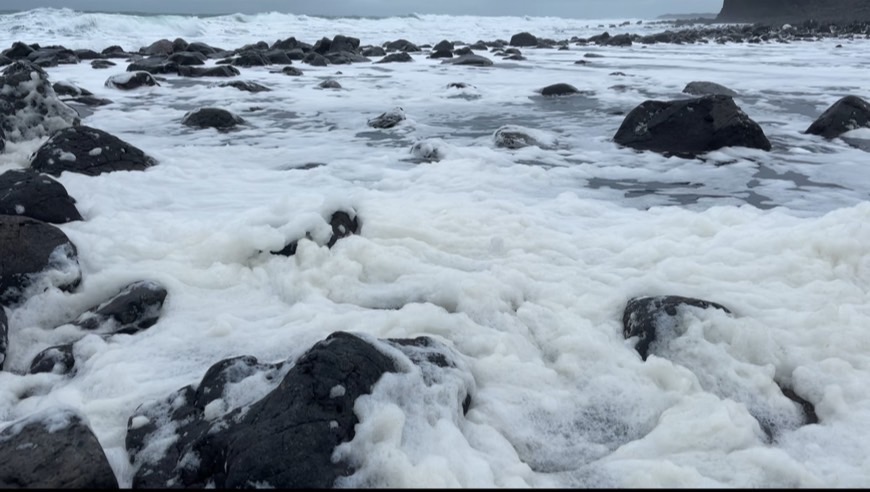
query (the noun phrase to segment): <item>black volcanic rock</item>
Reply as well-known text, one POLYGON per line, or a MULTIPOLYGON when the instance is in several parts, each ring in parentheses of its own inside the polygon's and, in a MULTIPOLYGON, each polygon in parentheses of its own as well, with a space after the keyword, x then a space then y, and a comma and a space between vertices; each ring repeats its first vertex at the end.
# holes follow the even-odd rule
POLYGON ((522 32, 512 36, 509 44, 512 46, 523 47, 533 47, 538 45, 538 38, 535 36, 527 32, 522 32))
POLYGON ((2 51, 3 55, 13 60, 26 59, 29 55, 35 51, 32 47, 21 41, 18 41, 13 43, 11 47, 2 51))
POLYGON ((118 489, 118 482, 104 452, 92 431, 77 413, 64 409, 53 409, 15 422, 0 431, 0 488, 49 489, 118 489))
POLYGON ((0 304, 14 305, 25 299, 31 289, 44 290, 53 287, 69 291, 76 287, 81 281, 81 269, 78 262, 76 247, 60 229, 52 225, 27 217, 0 215, 0 304), (53 275, 42 275, 50 271, 53 275))
POLYGON ((12 169, 0 175, 0 215, 20 215, 51 223, 64 223, 83 219, 75 205, 76 201, 70 197, 62 184, 32 169, 12 169))
POLYGON ((80 119, 76 111, 61 101, 50 84, 47 73, 40 67, 30 62, 21 60, 13 63, 5 68, 0 76, 0 122, 4 135, 0 135, 4 140, 15 142, 37 138, 49 135, 56 130, 80 124, 80 119))
POLYGON ((229 130, 240 124, 245 123, 244 119, 222 108, 205 107, 191 111, 184 115, 182 122, 184 125, 197 128, 214 128, 220 130, 229 130))
MULTIPOLYGON (((370 393, 382 376, 389 372, 401 377, 405 366, 413 364, 428 376, 427 385, 439 384, 441 377, 458 372, 455 356, 448 348, 430 338, 374 340, 343 332, 336 332, 307 350, 300 358, 273 364, 262 363, 250 355, 221 360, 206 371, 201 382, 181 389, 164 399, 141 405, 129 419, 126 446, 137 470, 133 478, 133 488, 201 488, 209 484, 219 489, 267 485, 271 487, 322 489, 333 487, 338 478, 354 473, 354 464, 333 458, 335 447, 353 439, 358 421, 353 405, 359 397, 370 393), (248 378, 268 382, 262 397, 245 392, 249 401, 236 401, 234 409, 227 404, 226 394, 231 394, 235 386, 244 384, 248 378), (161 442, 167 435, 174 440, 169 447, 162 446, 161 442)), ((456 391, 456 413, 460 415, 468 410, 472 395, 467 385, 450 391, 456 391)))
POLYGON ((812 123, 805 133, 822 136, 829 139, 837 137, 849 131, 861 128, 870 128, 870 103, 859 97, 850 95, 842 98, 829 107, 819 118, 812 123))
POLYGON ((870 20, 870 3, 864 0, 724 0, 724 4, 717 18, 717 22, 796 22, 809 20, 850 22, 870 20))
POLYGON ((641 150, 649 150, 665 154, 690 157, 724 147, 737 146, 761 149, 767 151, 771 149, 770 143, 759 125, 740 110, 731 97, 717 95, 693 99, 670 101, 646 101, 634 109, 627 115, 613 139, 617 144, 641 150))
POLYGON ((77 318, 72 324, 87 330, 97 331, 102 334, 133 334, 153 326, 158 320, 167 292, 165 288, 155 282, 149 281, 139 281, 128 285, 116 295, 104 302, 91 308, 77 318))
POLYGON ((543 88, 541 91, 541 95, 546 96, 561 96, 575 94, 580 92, 576 87, 566 83, 556 83, 543 88))
POLYGON ((68 374, 73 370, 75 363, 73 348, 72 344, 61 345, 50 347, 42 351, 34 357, 29 368, 28 373, 33 374, 41 373, 68 374))
POLYGON ((8 345, 8 320, 5 312, 5 308, 0 304, 0 370, 2 370, 6 357, 8 345))
POLYGON ((94 176, 106 172, 143 170, 156 164, 155 160, 136 147, 102 130, 86 126, 80 126, 61 130, 52 135, 37 151, 31 159, 31 167, 38 171, 58 176, 65 171, 74 172, 94 176))
POLYGON ((689 83, 688 83, 682 92, 688 94, 696 96, 718 95, 722 95, 734 97, 738 95, 736 92, 722 85, 713 82, 701 81, 694 81, 689 83))

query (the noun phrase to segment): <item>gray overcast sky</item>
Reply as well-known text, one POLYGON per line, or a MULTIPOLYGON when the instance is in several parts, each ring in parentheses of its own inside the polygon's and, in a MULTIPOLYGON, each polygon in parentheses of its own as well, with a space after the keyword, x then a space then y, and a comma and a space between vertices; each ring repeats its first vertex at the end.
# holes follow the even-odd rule
POLYGON ((722 7, 723 0, 147 0, 141 1, 119 0, 0 0, 0 10, 25 10, 40 7, 65 7, 77 10, 122 12, 185 13, 212 14, 219 13, 252 13, 273 11, 312 15, 386 16, 413 13, 447 14, 556 16, 582 18, 602 18, 653 17, 667 13, 701 13, 718 12, 722 7))

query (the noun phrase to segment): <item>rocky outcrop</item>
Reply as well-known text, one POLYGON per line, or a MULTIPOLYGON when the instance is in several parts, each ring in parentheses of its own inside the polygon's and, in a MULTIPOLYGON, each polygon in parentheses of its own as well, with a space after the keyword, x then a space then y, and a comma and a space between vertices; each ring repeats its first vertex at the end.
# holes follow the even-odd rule
POLYGON ((51 223, 64 223, 83 219, 75 205, 76 201, 70 196, 62 184, 32 169, 9 170, 0 176, 0 215, 20 215, 51 223))
POLYGON ((839 21, 870 20, 870 4, 864 0, 724 0, 723 6, 716 20, 720 22, 795 22, 807 20, 828 21, 839 21))
POLYGON ((760 126, 750 118, 736 105, 731 97, 716 95, 693 99, 670 101, 646 101, 634 109, 627 115, 613 139, 618 144, 640 150, 649 150, 667 155, 691 157, 721 148, 735 146, 753 148, 770 151, 771 145, 760 126))
POLYGON ((41 146, 31 159, 31 167, 38 171, 58 176, 65 171, 74 172, 94 176, 106 172, 143 170, 156 164, 155 160, 136 147, 104 131, 86 126, 79 126, 58 131, 41 146))
POLYGON ((49 81, 47 73, 39 66, 25 60, 19 60, 6 67, 0 76, 0 126, 5 134, 4 139, 8 141, 17 142, 46 136, 57 130, 80 124, 80 120, 77 112, 59 99, 49 81))
POLYGON ((78 262, 76 247, 59 228, 31 218, 16 216, 0 215, 0 304, 13 305, 25 300, 30 294, 53 287, 63 290, 72 290, 81 282, 81 269, 78 262))
POLYGON ((105 454, 96 437, 80 415, 70 410, 61 409, 41 413, 13 423, 0 431, 0 488, 49 489, 118 489, 118 482, 105 454))

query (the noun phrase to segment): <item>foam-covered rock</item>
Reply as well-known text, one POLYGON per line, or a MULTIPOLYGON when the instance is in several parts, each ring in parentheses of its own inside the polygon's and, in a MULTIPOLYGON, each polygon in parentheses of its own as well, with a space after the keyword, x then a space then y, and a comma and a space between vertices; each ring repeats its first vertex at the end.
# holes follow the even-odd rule
POLYGON ((81 282, 81 269, 78 262, 76 247, 60 229, 52 225, 27 217, 0 215, 0 303, 17 304, 33 294, 52 287, 70 291, 81 282))
POLYGON ((142 87, 160 86, 160 85, 148 71, 134 71, 125 73, 113 75, 106 81, 104 86, 124 90, 133 90, 142 87))
POLYGON ((12 423, 0 431, 0 488, 51 489, 118 489, 118 482, 104 452, 92 430, 78 413, 65 409, 53 409, 12 423))
MULTIPOLYGON (((331 229, 331 234, 325 246, 330 248, 336 244, 338 240, 359 232, 360 226, 360 222, 354 210, 349 212, 340 210, 333 213, 329 220, 329 226, 331 229)), ((279 251, 273 251, 272 253, 285 256, 291 256, 295 254, 298 244, 298 240, 293 240, 279 251)), ((306 237, 311 238, 311 233, 307 233, 306 237)))
POLYGON ((79 126, 58 131, 41 146, 31 159, 31 167, 38 171, 58 176, 65 171, 95 176, 105 172, 143 170, 156 164, 155 160, 136 147, 102 130, 86 126, 79 126))
POLYGON ((530 146, 536 146, 545 149, 552 148, 555 144, 555 138, 550 134, 540 131, 516 125, 506 125, 501 127, 494 133, 493 137, 496 147, 512 149, 518 149, 530 146))
POLYGON ((0 370, 4 369, 3 368, 6 357, 8 345, 8 320, 5 312, 5 308, 0 304, 0 370))
POLYGON ((397 107, 389 111, 383 113, 378 116, 367 121, 367 125, 373 128, 385 129, 394 127, 406 119, 404 111, 401 107, 397 107))
POLYGON ((760 126, 748 116, 736 105, 731 97, 719 95, 673 101, 646 101, 634 109, 627 115, 613 139, 617 144, 641 150, 648 150, 665 154, 689 157, 726 147, 738 146, 770 151, 771 145, 760 126))
POLYGON ((36 355, 32 361, 28 371, 29 374, 46 373, 52 373, 62 375, 71 373, 75 365, 75 359, 72 344, 65 344, 47 348, 36 355))
POLYGON ((24 60, 19 60, 6 67, 0 76, 0 126, 4 130, 6 140, 14 142, 44 137, 58 130, 80 124, 80 119, 76 111, 61 101, 50 84, 47 73, 37 65, 24 60))
POLYGON ((163 304, 167 295, 166 289, 156 282, 150 281, 138 281, 127 286, 110 299, 89 309, 78 317, 72 324, 81 328, 97 332, 101 334, 133 334, 153 326, 158 321, 163 304))
POLYGON ((62 184, 32 169, 9 170, 0 176, 0 215, 20 215, 51 223, 64 223, 83 219, 75 205, 76 201, 68 195, 67 191, 62 184))

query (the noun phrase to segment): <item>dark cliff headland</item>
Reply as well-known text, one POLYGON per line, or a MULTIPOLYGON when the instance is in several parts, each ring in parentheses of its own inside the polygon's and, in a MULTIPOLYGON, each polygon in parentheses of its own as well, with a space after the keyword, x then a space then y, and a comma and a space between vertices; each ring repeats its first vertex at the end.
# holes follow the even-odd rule
POLYGON ((797 22, 811 20, 822 22, 830 22, 841 23, 857 21, 870 21, 870 1, 864 0, 724 0, 724 5, 716 20, 718 22, 768 22, 797 22))

